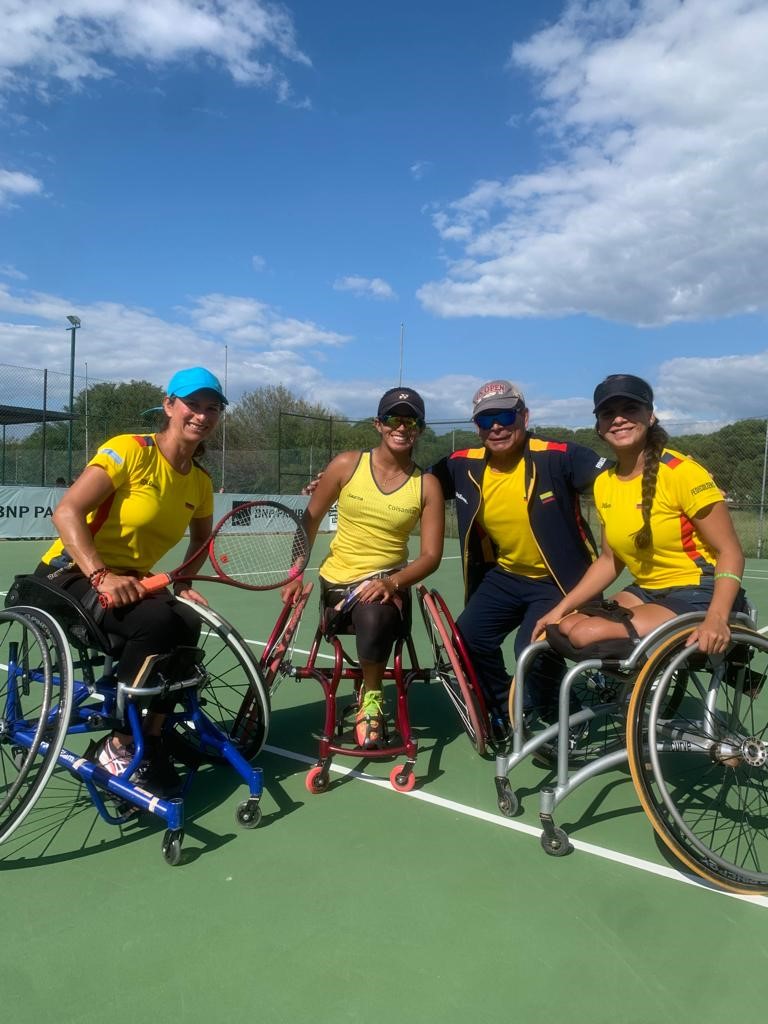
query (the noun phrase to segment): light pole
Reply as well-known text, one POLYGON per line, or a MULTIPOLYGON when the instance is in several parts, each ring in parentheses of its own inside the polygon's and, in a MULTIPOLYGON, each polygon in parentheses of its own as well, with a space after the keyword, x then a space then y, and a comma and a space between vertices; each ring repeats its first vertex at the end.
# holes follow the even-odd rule
POLYGON ((73 421, 72 421, 74 398, 74 381, 76 338, 76 331, 81 325, 80 319, 74 315, 67 315, 67 319, 71 325, 70 329, 70 363, 69 386, 69 410, 70 418, 68 422, 68 464, 67 483, 71 484, 73 477, 72 461, 73 421))

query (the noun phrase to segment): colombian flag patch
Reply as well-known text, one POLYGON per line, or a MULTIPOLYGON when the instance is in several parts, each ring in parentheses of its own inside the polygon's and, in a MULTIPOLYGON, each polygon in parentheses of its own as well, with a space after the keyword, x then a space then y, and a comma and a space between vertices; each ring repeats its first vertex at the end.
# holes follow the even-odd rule
POLYGON ((550 491, 542 492, 539 496, 541 502, 545 504, 549 503, 555 500, 554 492, 550 491))

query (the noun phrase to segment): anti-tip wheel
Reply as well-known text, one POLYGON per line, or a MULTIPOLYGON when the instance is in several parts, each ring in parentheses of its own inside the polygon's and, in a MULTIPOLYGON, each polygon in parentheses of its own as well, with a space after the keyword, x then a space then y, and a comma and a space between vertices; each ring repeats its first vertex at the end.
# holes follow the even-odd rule
POLYGON ((562 829, 555 827, 552 834, 548 835, 546 831, 542 832, 540 840, 542 848, 548 855, 558 857, 567 855, 572 849, 567 835, 562 829))
POLYGON ((329 779, 324 767, 316 764, 307 774, 305 778, 305 787, 311 794, 315 795, 323 793, 327 791, 329 784, 329 779))
POLYGON ((172 866, 176 866, 181 862, 182 856, 182 845, 184 834, 183 830, 179 829, 177 830, 167 830, 164 835, 162 843, 162 855, 168 865, 172 866))
POLYGON ((241 827, 249 829, 257 828, 262 818, 262 811, 257 799, 248 799, 241 802, 237 807, 235 811, 235 819, 237 824, 241 827))
POLYGON ((497 806, 502 815, 511 818, 515 816, 519 809, 519 800, 506 779, 504 784, 500 786, 497 795, 497 806))
POLYGON ((416 782, 416 778, 411 768, 405 765, 403 766, 397 766, 390 772, 390 782, 393 788, 399 792, 409 792, 414 789, 416 782))

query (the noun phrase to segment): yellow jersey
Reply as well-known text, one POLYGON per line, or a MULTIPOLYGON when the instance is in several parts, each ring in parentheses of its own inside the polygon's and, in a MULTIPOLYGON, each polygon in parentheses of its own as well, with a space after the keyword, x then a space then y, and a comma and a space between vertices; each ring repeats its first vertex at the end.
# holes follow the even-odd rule
POLYGON ((530 524, 526 494, 525 463, 522 457, 516 467, 508 472, 500 472, 487 467, 482 479, 482 501, 478 516, 479 523, 490 537, 498 551, 497 562, 506 571, 535 579, 546 578, 549 574, 537 544, 530 524))
MULTIPOLYGON (((179 473, 167 462, 156 443, 156 434, 145 435, 118 435, 104 443, 89 463, 106 471, 114 485, 114 492, 86 518, 97 550, 107 567, 117 571, 132 571, 141 574, 149 573, 157 561, 181 540, 191 520, 213 515, 213 492, 210 476, 195 463, 188 474, 179 473)), ((43 562, 49 564, 69 558, 61 541, 57 540, 42 557, 43 562)))
POLYGON ((673 586, 698 585, 704 575, 713 575, 716 556, 696 530, 693 517, 703 509, 724 499, 709 473, 692 459, 670 449, 664 449, 660 460, 655 495, 651 511, 652 543, 645 552, 634 545, 634 535, 642 528, 641 495, 642 475, 628 481, 618 480, 615 468, 610 468, 597 477, 594 486, 594 495, 597 512, 605 530, 606 540, 615 554, 626 566, 639 586, 648 589, 661 589, 673 586))
POLYGON ((331 544, 329 553, 319 568, 320 577, 331 583, 346 585, 383 571, 393 570, 406 564, 408 553, 408 539, 421 516, 423 503, 422 486, 422 472, 417 466, 402 485, 391 493, 382 492, 374 479, 371 468, 371 452, 362 452, 352 476, 342 488, 339 496, 337 530, 331 544))

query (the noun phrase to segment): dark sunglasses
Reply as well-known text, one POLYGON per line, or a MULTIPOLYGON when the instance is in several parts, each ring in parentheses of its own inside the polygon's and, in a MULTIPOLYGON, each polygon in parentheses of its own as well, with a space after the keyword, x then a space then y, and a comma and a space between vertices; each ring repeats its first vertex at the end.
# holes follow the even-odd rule
POLYGON ((380 422, 387 427, 393 429, 404 427, 406 430, 423 429, 425 424, 423 420, 419 418, 396 415, 384 415, 379 417, 380 422))
POLYGON ((506 428, 515 424, 518 414, 518 410, 512 410, 503 410, 477 414, 474 418, 475 423, 481 430, 490 430, 495 423, 506 428))

